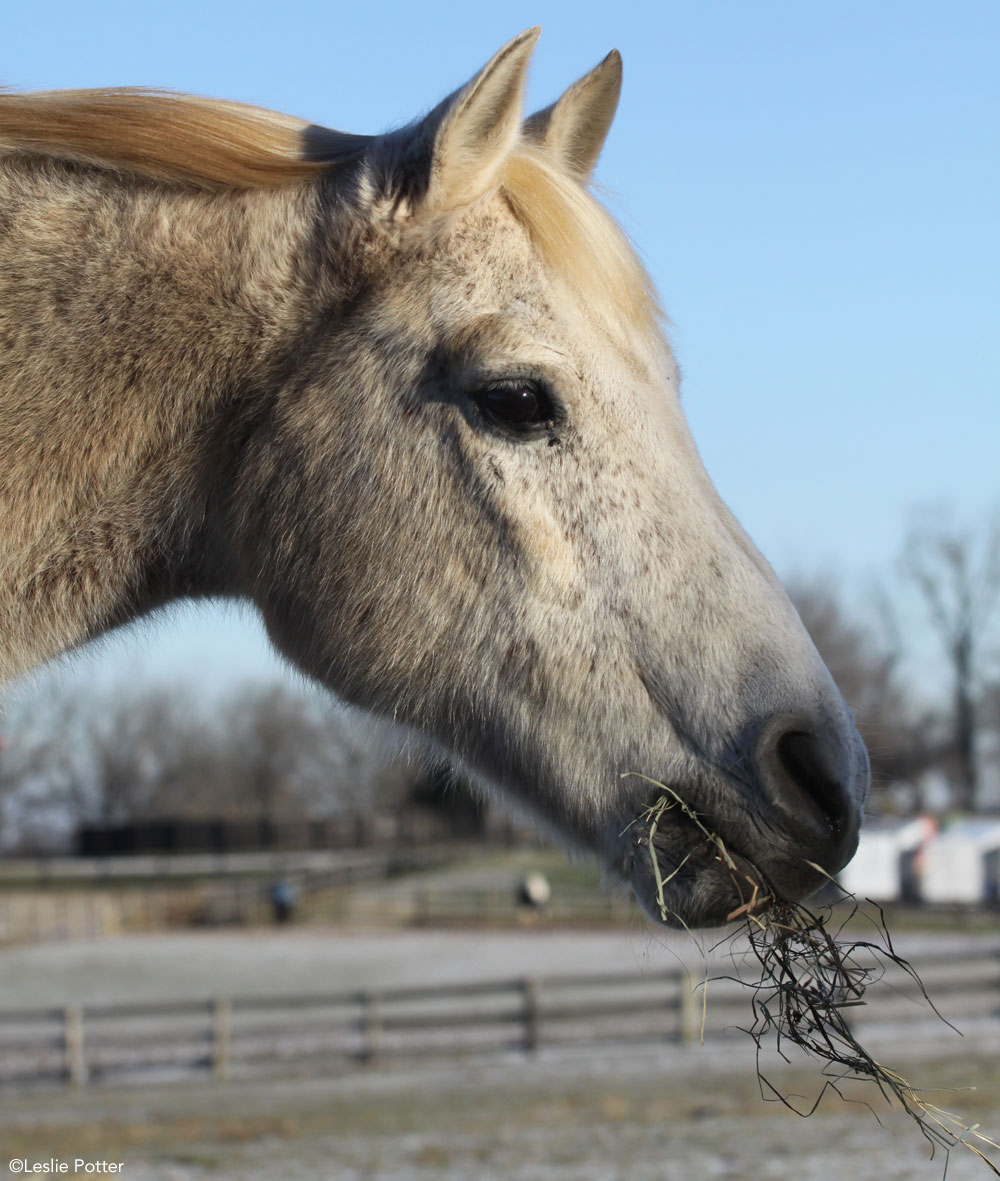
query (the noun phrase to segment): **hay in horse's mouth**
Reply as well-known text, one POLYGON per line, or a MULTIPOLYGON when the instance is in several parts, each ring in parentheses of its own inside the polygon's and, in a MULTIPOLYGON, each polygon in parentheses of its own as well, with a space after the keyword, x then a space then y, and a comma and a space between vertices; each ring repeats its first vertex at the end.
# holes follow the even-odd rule
MULTIPOLYGON (((932 1003, 913 965, 896 953, 881 911, 876 925, 877 940, 844 938, 844 928, 861 910, 855 901, 846 919, 831 927, 832 905, 812 910, 800 903, 782 899, 762 885, 764 879, 750 863, 727 848, 722 838, 670 787, 649 779, 661 792, 659 798, 641 813, 636 823, 646 829, 640 840, 648 849, 661 919, 666 923, 677 915, 667 907, 668 887, 699 851, 692 847, 678 864, 666 871, 658 859, 656 838, 665 815, 675 812, 700 834, 702 858, 707 852, 730 877, 742 902, 727 915, 727 921, 741 920, 726 941, 746 937, 757 978, 731 977, 750 989, 754 1022, 745 1031, 754 1041, 758 1050, 757 1070, 762 1096, 780 1101, 801 1116, 812 1115, 827 1089, 844 1097, 839 1088, 847 1080, 869 1083, 888 1101, 895 1100, 915 1122, 933 1150, 940 1148, 947 1154, 960 1144, 978 1156, 996 1177, 1000 1170, 974 1142, 1000 1152, 1000 1145, 953 1114, 933 1104, 901 1075, 875 1059, 855 1037, 845 1012, 866 1004, 866 988, 880 980, 889 962, 909 975, 935 1014, 948 1024, 932 1003), (766 1041, 774 1044, 780 1056, 787 1060, 786 1047, 793 1045, 822 1064, 823 1087, 812 1106, 803 1111, 762 1073, 760 1056, 766 1041)), ((819 875, 829 877, 819 866, 808 864, 819 875)))
POLYGON ((893 1100, 912 1118, 931 1147, 931 1156, 940 1147, 948 1157, 952 1148, 962 1145, 980 1158, 993 1174, 1000 1177, 1000 1170, 973 1141, 1000 1152, 1000 1145, 954 1114, 934 1105, 905 1077, 875 1059, 854 1035, 847 1013, 868 1003, 865 997, 869 985, 878 984, 890 963, 908 974, 935 1015, 954 1029, 937 1009, 912 965, 895 951, 881 909, 874 923, 876 939, 846 938, 844 927, 862 911, 853 896, 844 894, 853 904, 848 914, 834 926, 832 905, 812 910, 799 903, 771 900, 767 907, 747 912, 731 939, 746 935, 757 978, 729 977, 751 989, 754 1021, 745 1031, 756 1043, 758 1080, 763 1098, 775 1099, 803 1117, 813 1114, 828 1089, 846 1099, 840 1088, 847 1082, 868 1083, 890 1104, 893 1100), (761 1055, 765 1041, 772 1043, 780 1056, 788 1062, 787 1048, 794 1045, 808 1057, 822 1062, 823 1086, 812 1105, 803 1109, 775 1086, 761 1071, 761 1055))
MULTIPOLYGON (((684 927, 721 924, 769 906, 777 897, 761 870, 747 857, 731 846, 710 825, 710 819, 692 808, 675 789, 638 773, 631 773, 659 789, 657 798, 636 817, 625 831, 634 830, 635 868, 641 878, 648 869, 652 896, 648 906, 665 925, 684 927)), ((633 874, 633 888, 639 889, 633 874)))
MULTIPOLYGON (((715 849, 715 860, 728 871, 741 900, 746 893, 746 899, 726 917, 726 922, 769 906, 774 900, 762 885, 759 872, 747 859, 729 850, 721 837, 707 827, 702 818, 670 787, 662 785, 664 794, 644 811, 641 819, 648 825, 650 857, 657 887, 657 901, 665 920, 664 886, 671 879, 663 877, 658 861, 655 838, 664 815, 676 809, 702 834, 710 849, 715 849)), ((678 873, 692 853, 690 851, 681 863, 671 871, 671 876, 678 873)))

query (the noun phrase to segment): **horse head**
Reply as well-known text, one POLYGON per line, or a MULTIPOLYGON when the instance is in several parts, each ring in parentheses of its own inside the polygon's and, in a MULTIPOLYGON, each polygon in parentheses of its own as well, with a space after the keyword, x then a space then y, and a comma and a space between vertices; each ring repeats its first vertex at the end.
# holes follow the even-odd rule
POLYGON ((474 780, 601 860, 660 919, 689 925, 719 922, 759 894, 798 899, 842 867, 854 852, 868 780, 867 759, 850 714, 777 579, 716 493, 700 462, 679 403, 678 374, 650 282, 620 230, 585 188, 618 102, 622 63, 613 53, 546 110, 523 120, 524 76, 537 34, 532 30, 509 43, 468 84, 411 126, 370 140, 323 184, 313 245, 317 308, 304 354, 276 400, 272 419, 247 445, 235 527, 247 584, 279 649, 346 700, 411 728, 474 780))

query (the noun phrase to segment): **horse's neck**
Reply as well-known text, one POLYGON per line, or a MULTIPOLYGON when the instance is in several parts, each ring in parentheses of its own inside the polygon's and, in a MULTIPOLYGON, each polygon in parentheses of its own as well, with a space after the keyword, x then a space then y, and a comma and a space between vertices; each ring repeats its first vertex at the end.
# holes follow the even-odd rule
POLYGON ((0 175, 0 261, 0 681, 181 593, 212 593, 220 575, 193 557, 199 533, 211 527, 208 507, 225 496, 218 484, 225 457, 211 452, 224 434, 215 427, 223 414, 238 420, 245 391, 260 387, 259 376, 286 343, 298 296, 291 260, 296 194, 290 191, 204 197, 66 168, 14 164, 0 175))

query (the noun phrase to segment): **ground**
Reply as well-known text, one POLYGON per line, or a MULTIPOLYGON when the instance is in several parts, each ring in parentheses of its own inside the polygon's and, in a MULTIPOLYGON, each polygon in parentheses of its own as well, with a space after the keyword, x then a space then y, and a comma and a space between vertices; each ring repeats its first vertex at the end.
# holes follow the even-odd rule
MULTIPOLYGON (((760 1098, 750 1042, 737 1036, 701 1047, 658 1044, 544 1051, 534 1060, 517 1054, 465 1063, 354 1072, 340 1077, 214 1083, 200 1082, 5 1094, 0 1105, 1 1179, 5 1160, 119 1162, 130 1181, 282 1181, 303 1178, 392 1181, 617 1181, 786 1178, 806 1181, 849 1174, 852 1181, 943 1178, 944 1157, 931 1161, 918 1129, 879 1102, 876 1113, 830 1094, 808 1120, 760 1098)), ((0 950, 5 1007, 65 1002, 345 989, 529 973, 646 969, 698 961, 688 938, 636 931, 479 933, 475 932, 365 934, 295 929, 146 936, 0 950)), ((996 1134, 1000 1104, 1000 1030, 962 1042, 945 1031, 926 1042, 905 1028, 880 1032, 872 1049, 918 1084, 978 1090, 943 1094, 935 1100, 996 1134)), ((774 1075, 785 1092, 811 1100, 822 1086, 815 1067, 774 1075)), ((948 1181, 990 1176, 982 1162, 960 1149, 949 1161, 948 1181)), ((951 945, 935 937, 937 952, 951 945)))
MULTIPOLYGON (((936 1181, 944 1175, 944 1156, 931 1161, 917 1128, 880 1106, 881 1125, 869 1109, 831 1097, 807 1120, 760 1099, 749 1054, 705 1048, 666 1051, 659 1047, 622 1054, 542 1056, 539 1062, 514 1061, 309 1081, 140 1088, 18 1098, 3 1105, 0 1128, 6 1155, 36 1161, 55 1159, 123 1162, 123 1174, 135 1181, 265 1181, 306 1178, 393 1181, 508 1181, 686 1181, 704 1178, 825 1180, 850 1172, 851 1181, 936 1181)), ((979 1091, 946 1097, 973 1119, 994 1117, 1000 1101, 1000 1071, 993 1060, 907 1062, 908 1070, 946 1086, 975 1078, 979 1091)), ((948 1181, 985 1177, 989 1171, 970 1154, 958 1149, 949 1161, 948 1181)), ((816 1091, 816 1077, 808 1073, 785 1077, 792 1089, 816 1091)))

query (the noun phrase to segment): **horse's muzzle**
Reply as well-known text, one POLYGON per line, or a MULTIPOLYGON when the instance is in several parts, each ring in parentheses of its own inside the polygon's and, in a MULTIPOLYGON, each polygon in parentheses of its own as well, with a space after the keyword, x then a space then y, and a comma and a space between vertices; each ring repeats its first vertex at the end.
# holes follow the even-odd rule
POLYGON ((843 868, 857 849, 863 804, 868 792, 869 772, 867 753, 853 726, 848 731, 823 728, 800 715, 780 715, 767 721, 755 735, 750 761, 767 804, 772 808, 776 823, 798 854, 831 875, 843 868))

